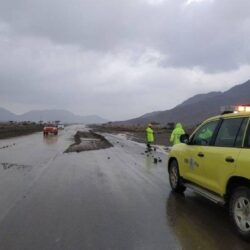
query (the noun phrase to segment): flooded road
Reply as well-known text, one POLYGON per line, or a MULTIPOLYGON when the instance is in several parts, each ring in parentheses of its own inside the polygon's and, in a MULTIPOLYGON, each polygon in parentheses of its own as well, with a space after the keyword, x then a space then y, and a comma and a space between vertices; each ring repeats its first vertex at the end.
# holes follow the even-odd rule
POLYGON ((184 249, 191 250, 200 249, 205 250, 216 249, 221 250, 240 249, 250 249, 250 245, 244 242, 235 235, 228 218, 226 210, 207 201, 191 192, 187 192, 185 196, 173 195, 170 191, 166 169, 167 154, 156 152, 154 156, 148 156, 144 154, 145 146, 128 140, 120 136, 106 135, 107 139, 115 146, 111 148, 94 151, 64 154, 69 145, 73 143, 72 138, 76 131, 80 130, 80 126, 71 126, 60 132, 58 136, 43 137, 42 133, 0 141, 0 249, 9 250, 69 250, 94 249, 98 250, 115 249, 139 250, 184 249), (161 158, 162 162, 154 164, 154 157, 161 158))

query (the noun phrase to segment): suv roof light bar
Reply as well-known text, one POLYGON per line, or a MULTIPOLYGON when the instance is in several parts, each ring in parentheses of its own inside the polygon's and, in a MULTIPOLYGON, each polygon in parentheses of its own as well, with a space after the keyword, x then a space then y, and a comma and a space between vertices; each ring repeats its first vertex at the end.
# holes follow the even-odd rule
POLYGON ((243 112, 250 112, 250 104, 241 104, 239 105, 235 105, 237 106, 230 105, 222 106, 221 108, 221 112, 222 116, 224 114, 236 113, 243 112))

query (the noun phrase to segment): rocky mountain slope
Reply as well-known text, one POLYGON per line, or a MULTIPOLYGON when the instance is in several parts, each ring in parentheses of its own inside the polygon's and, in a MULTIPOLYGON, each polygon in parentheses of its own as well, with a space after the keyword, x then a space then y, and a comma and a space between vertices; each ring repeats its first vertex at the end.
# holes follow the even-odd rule
POLYGON ((220 110, 222 106, 229 105, 237 105, 245 103, 250 103, 250 79, 248 81, 242 84, 236 86, 224 92, 213 92, 206 94, 197 95, 188 99, 181 104, 170 110, 149 113, 137 118, 125 121, 118 123, 127 124, 145 124, 153 121, 158 122, 164 125, 171 122, 181 122, 187 126, 192 126, 197 124, 209 117, 215 115, 220 114, 220 110))

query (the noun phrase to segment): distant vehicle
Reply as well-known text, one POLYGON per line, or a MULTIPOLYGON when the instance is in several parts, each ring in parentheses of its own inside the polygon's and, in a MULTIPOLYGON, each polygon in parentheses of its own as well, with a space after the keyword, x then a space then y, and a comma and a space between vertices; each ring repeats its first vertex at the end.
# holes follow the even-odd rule
POLYGON ((58 124, 57 127, 58 129, 63 130, 64 129, 64 125, 62 124, 58 124))
POLYGON ((195 192, 200 194, 216 203, 223 205, 228 204, 231 219, 238 233, 246 240, 250 241, 250 173, 249 169, 250 165, 250 105, 242 105, 230 111, 223 110, 224 115, 217 116, 209 119, 199 126, 191 136, 185 135, 181 136, 181 143, 174 146, 171 151, 169 156, 168 167, 170 183, 171 187, 174 192, 184 192, 187 187, 195 192))
POLYGON ((50 133, 56 135, 58 134, 58 129, 56 125, 52 124, 48 124, 43 128, 43 132, 44 136, 46 136, 50 133))

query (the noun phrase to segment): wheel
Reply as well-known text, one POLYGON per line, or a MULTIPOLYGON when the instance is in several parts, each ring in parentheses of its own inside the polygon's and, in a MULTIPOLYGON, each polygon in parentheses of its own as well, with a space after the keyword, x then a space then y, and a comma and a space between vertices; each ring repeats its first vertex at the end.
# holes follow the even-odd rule
POLYGON ((181 182, 179 174, 179 169, 178 164, 176 160, 172 160, 174 161, 171 161, 169 169, 169 180, 171 187, 174 192, 183 193, 186 189, 186 188, 181 182))
POLYGON ((230 213, 230 217, 237 231, 242 238, 248 241, 250 241, 250 188, 241 186, 235 189, 230 199, 229 209, 230 213))

